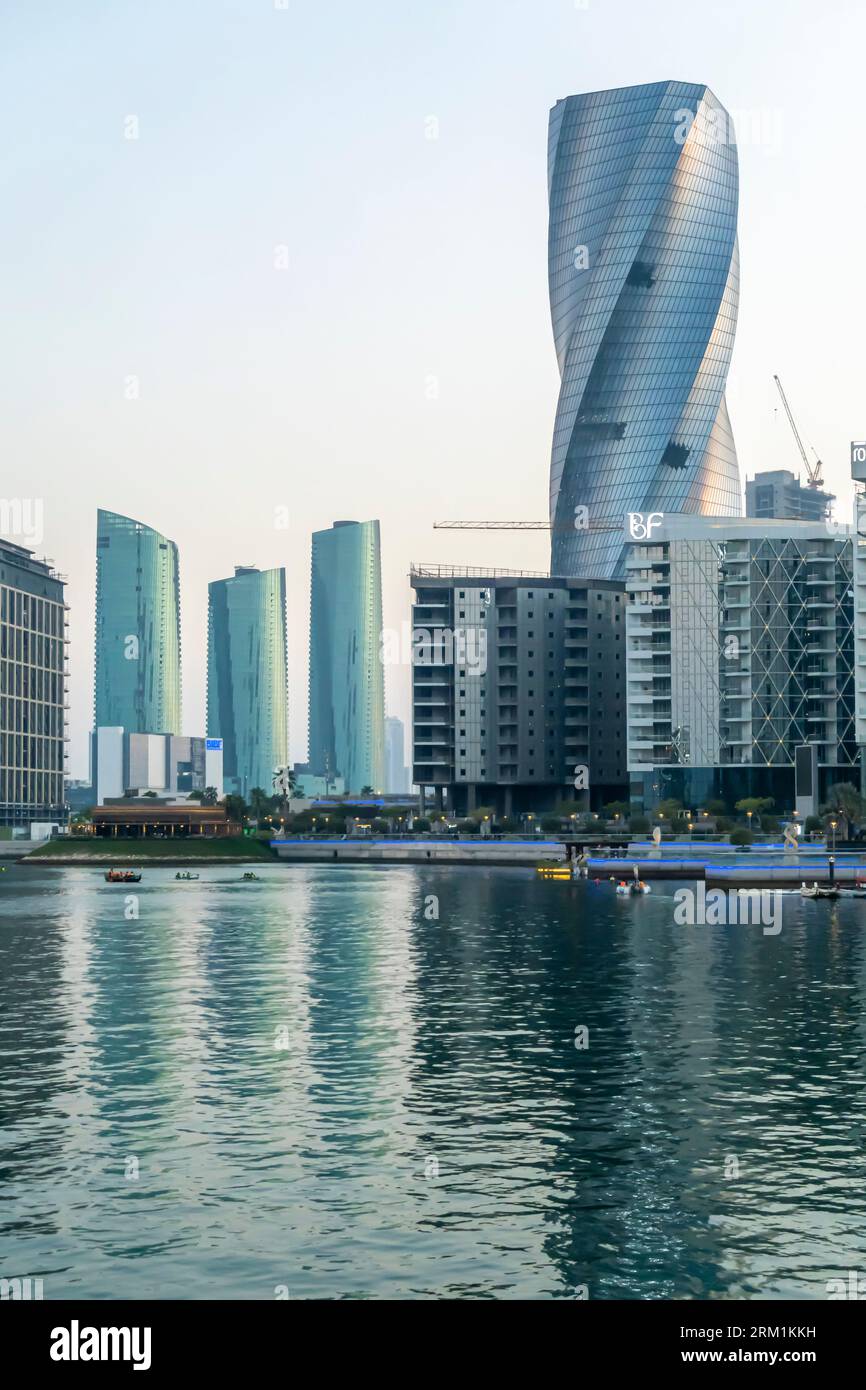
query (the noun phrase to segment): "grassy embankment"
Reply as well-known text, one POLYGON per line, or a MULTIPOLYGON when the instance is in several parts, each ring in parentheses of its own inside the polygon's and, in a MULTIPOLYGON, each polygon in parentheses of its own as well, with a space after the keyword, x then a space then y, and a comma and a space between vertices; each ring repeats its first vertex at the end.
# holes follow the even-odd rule
POLYGON ((277 857, 267 842, 251 837, 181 837, 161 839, 105 839, 87 836, 83 837, 66 837, 46 841, 28 854, 23 863, 55 863, 59 864, 121 862, 125 865, 139 865, 145 862, 173 864, 208 861, 276 861, 277 857))

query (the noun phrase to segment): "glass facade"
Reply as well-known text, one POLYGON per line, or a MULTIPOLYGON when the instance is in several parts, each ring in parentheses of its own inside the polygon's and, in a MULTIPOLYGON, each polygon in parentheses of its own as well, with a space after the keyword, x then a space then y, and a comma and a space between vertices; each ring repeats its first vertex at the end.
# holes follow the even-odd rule
POLYGON ((739 471, 724 395, 735 332, 738 300, 738 160, 730 118, 706 86, 666 82, 570 97, 558 102, 551 112, 549 134, 549 279, 552 321, 561 379, 551 461, 552 574, 568 576, 622 577, 625 557, 621 528, 625 513, 654 511, 739 516, 742 511, 739 471))
POLYGON ((100 509, 97 515, 95 686, 94 727, 121 726, 130 733, 181 733, 181 666, 178 552, 175 543, 140 522, 100 509))
POLYGON ((333 528, 313 533, 311 584, 309 763, 312 774, 343 778, 348 793, 358 793, 367 785, 380 792, 385 786, 384 678, 380 652, 382 621, 380 537, 378 521, 334 523, 333 528))
POLYGON ((207 738, 222 738, 224 791, 248 797, 255 787, 272 794, 274 770, 288 763, 288 717, 285 572, 282 568, 263 571, 250 567, 237 567, 234 577, 209 584, 207 718, 207 738))
POLYGON ((65 654, 66 634, 63 580, 25 549, 0 540, 0 826, 25 826, 35 821, 59 821, 65 819, 64 767, 65 737, 65 654))
POLYGON ((793 795, 796 750, 814 745, 823 784, 859 780, 855 701, 855 584, 851 530, 819 521, 701 519, 668 515, 651 543, 629 545, 627 564, 628 761, 635 797, 661 799, 704 788, 714 795, 771 795, 782 804, 793 795))

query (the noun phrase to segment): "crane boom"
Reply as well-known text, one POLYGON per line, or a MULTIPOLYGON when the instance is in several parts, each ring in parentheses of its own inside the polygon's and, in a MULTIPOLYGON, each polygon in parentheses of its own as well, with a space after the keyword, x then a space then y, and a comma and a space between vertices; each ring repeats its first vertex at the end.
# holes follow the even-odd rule
MULTIPOLYGON (((542 531, 549 531, 554 529, 549 522, 537 521, 434 521, 433 529, 474 530, 542 531)), ((620 532, 623 528, 622 524, 603 524, 601 525, 588 525, 585 529, 591 532, 620 532)), ((571 526, 562 528, 572 530, 571 526)))
POLYGON ((819 489, 822 485, 822 462, 813 448, 816 460, 813 465, 809 459, 802 441, 780 379, 777 374, 773 376, 784 406, 786 413, 807 473, 808 485, 812 488, 819 489))
POLYGON ((441 521, 433 523, 434 529, 476 530, 550 530, 550 523, 541 521, 441 521))

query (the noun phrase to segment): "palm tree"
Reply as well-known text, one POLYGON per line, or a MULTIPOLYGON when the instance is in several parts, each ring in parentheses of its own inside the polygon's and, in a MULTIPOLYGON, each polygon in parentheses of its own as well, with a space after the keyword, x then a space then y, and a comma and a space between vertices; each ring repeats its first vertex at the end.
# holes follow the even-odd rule
POLYGON ((374 789, 371 785, 366 785, 361 788, 360 795, 363 797, 371 797, 375 795, 374 789))
POLYGON ((251 790, 250 795, 250 805, 257 822, 263 820, 267 814, 270 807, 270 799, 268 795, 262 788, 256 787, 251 790))
POLYGON ((849 782, 841 782, 829 786, 827 794, 828 798, 827 803, 822 809, 828 816, 834 817, 842 823, 840 838, 848 839, 848 827, 852 824, 859 824, 864 818, 864 801, 855 785, 849 782))

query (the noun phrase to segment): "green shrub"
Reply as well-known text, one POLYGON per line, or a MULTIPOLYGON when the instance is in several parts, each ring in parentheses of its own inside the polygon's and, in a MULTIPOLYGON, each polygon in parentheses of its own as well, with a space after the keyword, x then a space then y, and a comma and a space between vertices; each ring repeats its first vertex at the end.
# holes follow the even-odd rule
POLYGON ((754 838, 752 832, 744 827, 737 827, 730 833, 730 843, 733 845, 747 846, 752 844, 754 838))
POLYGON ((647 834, 650 830, 650 822, 648 817, 641 814, 631 815, 629 822, 629 829, 632 834, 647 834))
POLYGON ((426 817, 416 817, 413 822, 413 830, 419 833, 425 833, 430 831, 431 823, 426 817))

